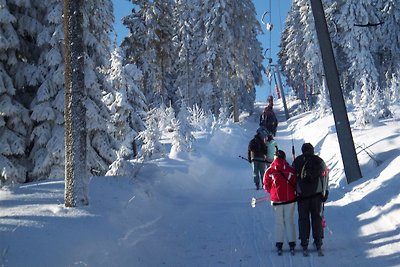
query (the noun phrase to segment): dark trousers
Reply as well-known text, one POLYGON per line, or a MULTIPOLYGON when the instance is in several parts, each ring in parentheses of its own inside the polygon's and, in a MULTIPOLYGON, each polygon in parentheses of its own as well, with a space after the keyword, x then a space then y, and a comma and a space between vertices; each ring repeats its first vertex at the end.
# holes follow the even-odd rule
POLYGON ((318 247, 322 246, 323 232, 321 211, 322 207, 322 201, 320 195, 316 195, 308 198, 300 199, 298 202, 298 214, 299 238, 303 247, 308 246, 308 242, 310 234, 310 224, 312 228, 312 235, 314 239, 315 245, 318 247))

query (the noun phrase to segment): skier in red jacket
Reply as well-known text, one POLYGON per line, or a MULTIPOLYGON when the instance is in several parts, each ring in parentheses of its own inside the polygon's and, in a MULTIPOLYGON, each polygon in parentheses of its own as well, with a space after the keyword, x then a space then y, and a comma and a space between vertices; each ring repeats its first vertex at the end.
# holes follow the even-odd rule
POLYGON ((279 150, 276 153, 275 159, 266 171, 264 175, 264 189, 270 194, 270 198, 275 214, 275 231, 276 245, 279 255, 281 255, 284 241, 285 232, 288 239, 288 242, 291 253, 294 254, 294 250, 296 245, 296 232, 294 220, 294 214, 296 198, 296 186, 297 178, 295 170, 292 168, 286 160, 285 151, 279 150))

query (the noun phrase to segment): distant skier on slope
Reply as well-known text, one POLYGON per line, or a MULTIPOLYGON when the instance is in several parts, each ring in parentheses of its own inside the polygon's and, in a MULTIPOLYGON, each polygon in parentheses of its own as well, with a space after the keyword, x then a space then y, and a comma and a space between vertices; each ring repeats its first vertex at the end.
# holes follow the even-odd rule
POLYGON ((269 95, 267 99, 267 104, 268 102, 267 107, 269 107, 273 108, 273 103, 274 105, 273 100, 273 96, 271 95, 269 95))
POLYGON ((284 151, 278 149, 275 159, 267 170, 264 175, 264 189, 269 193, 275 216, 275 238, 278 255, 281 255, 283 246, 285 233, 286 233, 291 254, 294 254, 294 250, 296 245, 296 232, 294 220, 294 214, 296 198, 296 181, 297 179, 295 170, 287 163, 284 151))
POLYGON ((324 161, 318 156, 314 154, 314 147, 309 143, 304 143, 301 148, 302 154, 295 158, 292 165, 296 172, 298 178, 297 181, 298 217, 299 235, 304 256, 309 256, 308 248, 310 232, 310 224, 312 228, 312 234, 314 239, 314 243, 317 249, 319 255, 323 255, 322 251, 323 239, 324 236, 322 222, 322 205, 327 199, 328 195, 328 191, 326 190, 328 181, 325 179, 327 167, 324 161))
POLYGON ((267 130, 267 131, 272 133, 274 137, 275 136, 276 136, 277 127, 278 125, 278 121, 276 116, 273 110, 272 106, 268 105, 260 116, 260 121, 259 125, 267 130))

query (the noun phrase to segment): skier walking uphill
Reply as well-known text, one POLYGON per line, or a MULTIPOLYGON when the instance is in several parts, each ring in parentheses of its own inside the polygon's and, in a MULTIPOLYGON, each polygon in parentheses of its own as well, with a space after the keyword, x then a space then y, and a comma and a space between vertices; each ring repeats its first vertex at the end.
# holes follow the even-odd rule
POLYGON ((278 144, 274 138, 272 133, 268 132, 267 137, 266 143, 267 149, 266 162, 267 160, 267 166, 268 168, 273 161, 275 156, 276 151, 279 150, 278 144))
POLYGON ((297 182, 298 215, 299 237, 303 249, 303 253, 306 257, 308 254, 308 247, 310 232, 310 219, 311 217, 312 236, 313 234, 314 243, 318 251, 319 255, 323 255, 321 248, 323 243, 322 241, 324 236, 322 222, 322 205, 326 200, 328 195, 328 191, 324 192, 327 187, 328 182, 325 176, 327 175, 325 162, 321 158, 314 154, 314 147, 309 143, 304 143, 302 146, 302 155, 295 158, 292 165, 295 170, 298 177, 297 182))
POLYGON ((248 146, 248 159, 251 164, 252 162, 253 172, 253 178, 257 191, 260 187, 260 183, 262 183, 262 179, 265 171, 266 161, 267 148, 264 141, 266 133, 262 128, 259 128, 255 136, 250 142, 248 146))
POLYGON ((278 121, 276 116, 271 105, 268 105, 260 116, 260 121, 259 125, 264 128, 269 132, 273 134, 273 136, 276 136, 277 127, 278 125, 278 121))
POLYGON ((264 189, 270 194, 270 198, 275 215, 275 231, 276 245, 279 255, 281 255, 284 241, 285 231, 287 237, 290 250, 293 255, 296 244, 296 232, 294 220, 294 214, 296 198, 296 181, 297 179, 295 170, 287 163, 284 151, 278 149, 275 159, 267 170, 264 175, 264 189))
POLYGON ((271 95, 269 95, 267 99, 268 104, 266 105, 269 106, 272 108, 273 106, 273 96, 271 95))

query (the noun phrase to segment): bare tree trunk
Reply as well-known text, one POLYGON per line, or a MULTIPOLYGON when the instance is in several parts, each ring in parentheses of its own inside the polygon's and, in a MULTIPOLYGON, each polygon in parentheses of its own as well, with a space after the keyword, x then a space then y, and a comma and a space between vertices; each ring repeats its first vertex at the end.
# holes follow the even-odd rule
POLYGON ((84 62, 83 25, 83 13, 82 15, 83 0, 64 0, 64 35, 65 45, 64 49, 65 71, 65 109, 64 113, 65 127, 65 192, 64 199, 66 207, 74 207, 78 204, 88 205, 88 200, 86 193, 86 141, 86 110, 83 104, 85 97, 84 72, 84 62))
POLYGON ((235 94, 231 97, 233 108, 233 114, 234 122, 239 122, 239 113, 238 100, 237 93, 233 93, 235 94))

